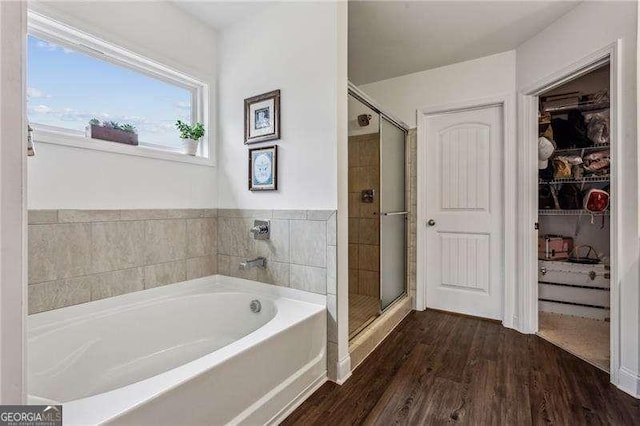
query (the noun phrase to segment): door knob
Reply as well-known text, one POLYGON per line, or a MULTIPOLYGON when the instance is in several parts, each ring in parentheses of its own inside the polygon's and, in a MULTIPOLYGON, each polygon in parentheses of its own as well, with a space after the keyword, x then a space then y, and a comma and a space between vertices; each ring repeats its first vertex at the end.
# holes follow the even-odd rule
POLYGON ((436 223, 435 220, 431 219, 430 218, 427 222, 427 226, 435 226, 436 223))

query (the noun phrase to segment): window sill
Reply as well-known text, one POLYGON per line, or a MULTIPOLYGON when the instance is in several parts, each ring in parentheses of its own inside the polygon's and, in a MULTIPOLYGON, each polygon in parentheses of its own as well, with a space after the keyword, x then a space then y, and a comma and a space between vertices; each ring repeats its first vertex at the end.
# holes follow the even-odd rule
POLYGON ((196 156, 192 156, 176 152, 159 150, 142 146, 136 146, 128 145, 96 139, 89 138, 79 135, 72 134, 65 132, 35 127, 33 134, 34 143, 44 143, 105 152, 163 160, 212 167, 215 165, 211 158, 196 156))

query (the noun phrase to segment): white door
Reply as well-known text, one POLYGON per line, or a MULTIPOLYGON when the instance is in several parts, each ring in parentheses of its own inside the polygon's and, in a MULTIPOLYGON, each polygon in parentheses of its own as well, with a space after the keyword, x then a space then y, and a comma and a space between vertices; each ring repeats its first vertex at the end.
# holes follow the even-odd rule
POLYGON ((503 301, 502 205, 503 176, 502 171, 503 129, 502 106, 489 106, 422 117, 425 154, 422 158, 426 173, 426 182, 419 197, 424 197, 425 217, 421 218, 426 244, 426 258, 418 260, 425 262, 426 290, 426 306, 431 308, 501 320, 503 301))

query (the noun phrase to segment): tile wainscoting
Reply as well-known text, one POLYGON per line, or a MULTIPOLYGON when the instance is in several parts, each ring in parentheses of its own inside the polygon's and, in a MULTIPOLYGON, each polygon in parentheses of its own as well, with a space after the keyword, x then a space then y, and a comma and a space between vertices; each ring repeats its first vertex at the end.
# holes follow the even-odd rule
POLYGON ((150 210, 29 210, 29 313, 35 313, 219 273, 322 294, 331 293, 335 303, 336 283, 336 216, 334 210, 256 210, 206 209, 154 209, 150 210), (249 231, 254 219, 270 219, 272 224, 271 240, 255 241, 249 231), (262 255, 268 259, 266 269, 239 270, 241 260, 262 255))
POLYGON ((28 224, 29 288, 29 314, 40 312, 205 276, 217 273, 217 211, 213 209, 159 209, 155 210, 30 210, 28 224))

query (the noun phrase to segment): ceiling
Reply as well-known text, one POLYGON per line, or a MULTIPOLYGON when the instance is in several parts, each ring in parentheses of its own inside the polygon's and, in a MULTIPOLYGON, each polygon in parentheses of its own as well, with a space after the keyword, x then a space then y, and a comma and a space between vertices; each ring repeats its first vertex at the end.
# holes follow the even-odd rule
POLYGON ((219 31, 224 29, 243 19, 277 3, 269 1, 248 1, 238 0, 216 1, 188 1, 174 0, 173 4, 208 25, 219 31))
POLYGON ((578 5, 580 1, 386 1, 379 2, 350 0, 349 5, 349 78, 356 86, 481 57, 513 49, 548 26, 554 21, 578 5))

